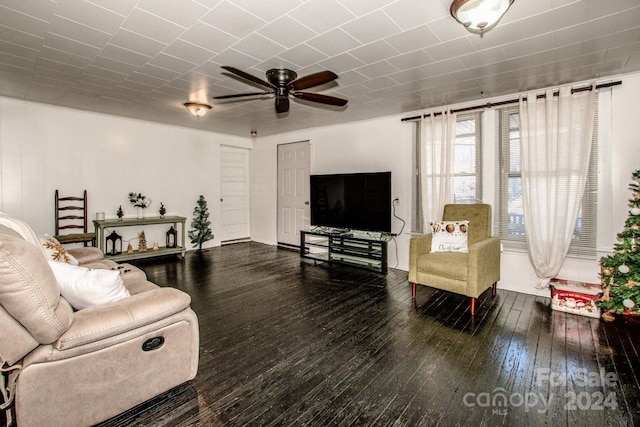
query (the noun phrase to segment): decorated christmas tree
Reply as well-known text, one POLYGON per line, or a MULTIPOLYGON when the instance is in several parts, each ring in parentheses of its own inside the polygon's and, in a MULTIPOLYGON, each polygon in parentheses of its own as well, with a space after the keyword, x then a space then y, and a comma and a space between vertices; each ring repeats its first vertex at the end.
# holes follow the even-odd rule
POLYGON ((619 242, 614 245, 614 254, 601 258, 603 296, 597 304, 603 311, 603 320, 613 320, 613 314, 631 314, 640 315, 640 253, 638 245, 640 241, 640 169, 633 173, 633 181, 629 187, 633 192, 633 196, 629 202, 630 209, 624 230, 617 235, 619 242))
POLYGON ((209 215, 206 201, 202 195, 200 195, 193 213, 194 216, 191 225, 192 229, 188 232, 188 236, 191 240, 193 247, 197 247, 198 251, 202 251, 202 244, 207 241, 213 239, 214 236, 211 227, 210 228, 211 223, 208 219, 209 215))

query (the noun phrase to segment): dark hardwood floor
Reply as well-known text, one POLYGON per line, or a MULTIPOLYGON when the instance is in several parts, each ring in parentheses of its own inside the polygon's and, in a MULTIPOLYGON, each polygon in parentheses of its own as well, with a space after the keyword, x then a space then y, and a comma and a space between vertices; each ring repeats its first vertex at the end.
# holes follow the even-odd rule
POLYGON ((419 286, 416 307, 412 303, 406 272, 392 269, 385 275, 343 266, 314 265, 300 259, 298 253, 255 243, 243 243, 210 250, 201 255, 189 252, 184 260, 169 258, 137 262, 155 284, 177 287, 189 293, 200 323, 200 364, 197 378, 106 422, 102 426, 157 426, 328 425, 349 426, 372 425, 476 425, 623 426, 640 425, 640 321, 625 317, 612 323, 550 310, 550 299, 500 290, 494 299, 487 291, 474 319, 469 315, 467 298, 419 286))

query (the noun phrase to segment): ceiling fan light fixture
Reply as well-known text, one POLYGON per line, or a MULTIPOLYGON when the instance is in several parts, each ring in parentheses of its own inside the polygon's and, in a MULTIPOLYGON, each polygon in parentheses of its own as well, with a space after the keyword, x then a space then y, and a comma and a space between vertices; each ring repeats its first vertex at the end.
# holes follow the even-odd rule
POLYGON ((500 20, 515 0, 453 0, 450 7, 450 12, 453 18, 465 27, 469 32, 482 35, 496 26, 500 20))
POLYGON ((189 102, 184 104, 184 105, 190 113, 196 117, 202 117, 207 114, 212 107, 211 106, 206 104, 194 103, 189 102))
POLYGON ((269 91, 254 93, 256 92, 217 96, 213 97, 215 100, 253 97, 258 96, 271 95, 275 97, 275 109, 277 114, 287 113, 290 107, 289 96, 314 103, 336 106, 345 106, 348 102, 347 100, 331 96, 313 92, 303 92, 302 90, 326 84, 333 81, 338 78, 338 75, 329 70, 317 72, 303 77, 298 77, 296 72, 288 69, 281 68, 271 69, 266 72, 267 81, 257 77, 231 66, 221 66, 224 70, 236 76, 255 84, 266 88, 269 91))

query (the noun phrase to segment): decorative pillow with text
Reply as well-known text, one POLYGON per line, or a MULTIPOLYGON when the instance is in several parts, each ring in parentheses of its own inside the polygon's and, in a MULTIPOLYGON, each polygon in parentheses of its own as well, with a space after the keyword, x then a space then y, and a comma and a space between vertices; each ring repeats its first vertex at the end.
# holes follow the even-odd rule
POLYGON ((466 220, 462 221, 445 221, 431 222, 431 227, 433 236, 431 248, 431 252, 468 252, 468 237, 469 221, 466 220))

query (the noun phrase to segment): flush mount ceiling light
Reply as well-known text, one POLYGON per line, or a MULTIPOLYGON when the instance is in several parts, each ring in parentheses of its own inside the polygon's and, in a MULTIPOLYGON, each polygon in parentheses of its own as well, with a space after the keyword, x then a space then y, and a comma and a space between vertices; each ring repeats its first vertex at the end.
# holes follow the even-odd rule
POLYGON ((466 28, 469 32, 481 35, 495 27, 514 1, 515 0, 453 0, 450 7, 450 12, 453 17, 466 28))
POLYGON ((188 102, 190 103, 185 103, 184 105, 188 110, 193 115, 199 118, 207 114, 210 109, 212 108, 211 106, 206 104, 192 103, 188 102))

